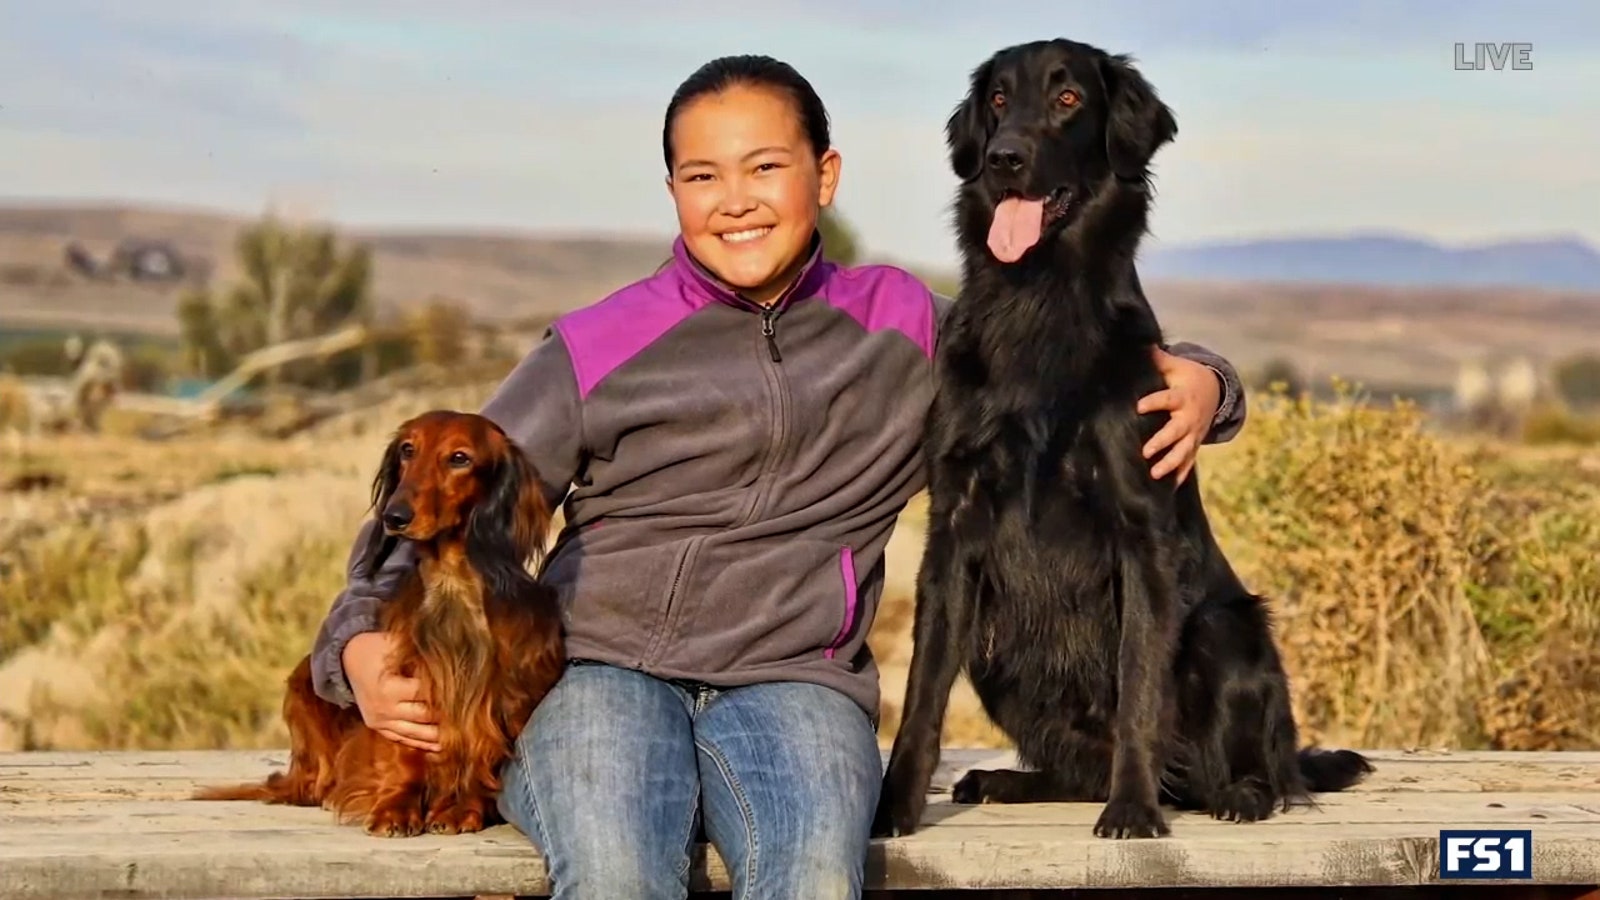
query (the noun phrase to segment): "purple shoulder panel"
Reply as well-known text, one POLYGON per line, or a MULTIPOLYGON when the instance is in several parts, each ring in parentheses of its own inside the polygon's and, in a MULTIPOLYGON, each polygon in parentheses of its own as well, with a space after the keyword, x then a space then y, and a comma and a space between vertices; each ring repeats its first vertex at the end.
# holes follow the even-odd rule
POLYGON ((935 310, 930 290, 911 273, 897 267, 885 265, 863 265, 848 268, 836 267, 821 292, 823 300, 852 316, 868 333, 886 329, 897 330, 914 343, 927 357, 932 358, 935 344, 935 310))
POLYGON ((708 301, 694 293, 682 290, 679 276, 672 267, 622 288, 600 301, 562 316, 552 325, 567 346, 581 396, 585 399, 604 378, 648 347, 708 301))

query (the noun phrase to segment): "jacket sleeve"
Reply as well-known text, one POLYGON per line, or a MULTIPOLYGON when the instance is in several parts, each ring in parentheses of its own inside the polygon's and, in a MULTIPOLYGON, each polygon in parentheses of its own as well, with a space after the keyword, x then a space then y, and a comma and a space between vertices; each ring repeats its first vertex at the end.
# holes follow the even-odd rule
MULTIPOLYGON (((582 462, 582 430, 581 401, 568 350, 560 336, 552 330, 541 344, 524 357, 479 411, 502 427, 522 448, 544 482, 546 500, 552 510, 560 506, 582 462)), ((358 530, 347 564, 347 584, 335 599, 316 636, 311 653, 311 667, 315 692, 324 699, 343 707, 355 701, 342 662, 343 649, 356 634, 377 630, 379 603, 392 596, 416 562, 411 544, 402 540, 376 572, 367 572, 362 564, 363 549, 376 523, 371 517, 358 530)))
POLYGON ((1236 368, 1226 359, 1195 343, 1181 342, 1164 348, 1170 353, 1205 365, 1215 373, 1221 385, 1221 399, 1204 443, 1210 444, 1225 443, 1237 435, 1242 428, 1246 415, 1245 391, 1236 368))

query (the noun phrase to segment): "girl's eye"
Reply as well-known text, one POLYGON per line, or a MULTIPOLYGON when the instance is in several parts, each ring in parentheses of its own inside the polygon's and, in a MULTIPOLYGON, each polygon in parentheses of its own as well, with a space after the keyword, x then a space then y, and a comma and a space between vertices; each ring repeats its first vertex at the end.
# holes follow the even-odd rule
POLYGON ((704 173, 696 173, 687 177, 685 180, 689 182, 693 182, 709 178, 710 176, 704 173))

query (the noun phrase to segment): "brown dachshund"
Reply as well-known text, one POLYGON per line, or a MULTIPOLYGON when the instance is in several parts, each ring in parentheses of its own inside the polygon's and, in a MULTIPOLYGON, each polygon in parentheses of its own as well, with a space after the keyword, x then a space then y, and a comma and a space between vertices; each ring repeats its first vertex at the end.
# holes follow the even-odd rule
POLYGON ((491 420, 472 414, 433 410, 403 424, 388 447, 373 487, 374 524, 365 551, 367 571, 374 572, 401 537, 414 543, 419 565, 395 598, 380 605, 379 627, 398 639, 396 667, 401 674, 419 679, 438 718, 440 751, 430 752, 396 743, 366 726, 357 707, 341 708, 314 694, 309 656, 301 660, 288 679, 283 711, 291 737, 290 767, 258 783, 202 789, 194 799, 263 801, 331 809, 343 823, 361 821, 369 833, 385 836, 476 831, 495 821, 499 768, 538 703, 561 676, 565 654, 558 604, 552 591, 528 573, 527 564, 541 559, 550 518, 537 475, 523 453, 491 420))

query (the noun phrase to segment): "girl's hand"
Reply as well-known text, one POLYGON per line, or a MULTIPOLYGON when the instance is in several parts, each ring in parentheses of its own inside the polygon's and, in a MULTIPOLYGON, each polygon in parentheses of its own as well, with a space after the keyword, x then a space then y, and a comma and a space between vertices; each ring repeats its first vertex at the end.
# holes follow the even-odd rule
POLYGON ((1148 460, 1170 446, 1170 451, 1152 467, 1152 477, 1158 479, 1177 471, 1177 483, 1182 484, 1191 472, 1199 449, 1211 428, 1221 400, 1221 385, 1217 374, 1208 366, 1167 352, 1158 346, 1153 351, 1156 364, 1166 380, 1167 389, 1149 394, 1140 399, 1136 409, 1142 414, 1162 410, 1169 411, 1170 417, 1166 425, 1145 444, 1142 455, 1148 460))
POLYGON ((394 638, 383 632, 366 632, 353 637, 346 646, 342 657, 347 677, 364 721, 368 726, 390 740, 422 750, 438 752, 439 748, 439 731, 434 713, 423 697, 419 680, 401 676, 390 667, 389 662, 394 638))

